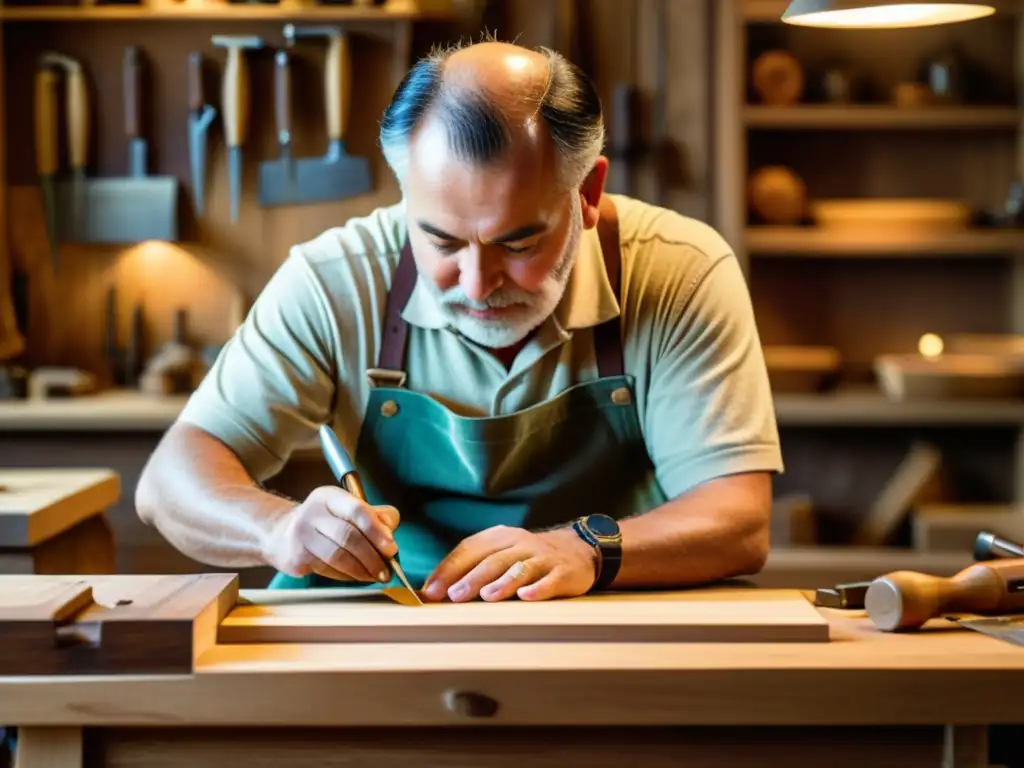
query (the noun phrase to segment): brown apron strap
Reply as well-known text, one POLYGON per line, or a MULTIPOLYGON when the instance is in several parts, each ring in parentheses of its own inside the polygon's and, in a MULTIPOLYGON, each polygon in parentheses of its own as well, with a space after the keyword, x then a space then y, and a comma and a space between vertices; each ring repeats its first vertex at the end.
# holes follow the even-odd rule
MULTIPOLYGON (((416 285, 417 270, 408 239, 402 250, 393 282, 388 294, 383 335, 377 368, 367 372, 374 386, 386 385, 403 386, 405 382, 404 361, 408 327, 401 315, 416 285)), ((609 282, 615 295, 619 297, 621 258, 617 211, 609 198, 601 197, 601 214, 597 228, 609 282)), ((599 376, 604 378, 623 374, 620 321, 619 317, 613 317, 594 328, 594 340, 599 376)))
MULTIPOLYGON (((600 203, 601 213, 597 228, 607 274, 613 293, 620 302, 621 250, 617 211, 614 204, 607 196, 603 196, 600 203)), ((599 377, 604 378, 623 375, 624 370, 620 316, 614 316, 594 328, 594 343, 599 377)))
POLYGON ((386 305, 385 320, 377 368, 367 372, 373 386, 391 385, 402 387, 405 382, 404 362, 408 325, 401 315, 415 287, 418 273, 410 245, 407 239, 401 253, 392 285, 388 293, 386 305))

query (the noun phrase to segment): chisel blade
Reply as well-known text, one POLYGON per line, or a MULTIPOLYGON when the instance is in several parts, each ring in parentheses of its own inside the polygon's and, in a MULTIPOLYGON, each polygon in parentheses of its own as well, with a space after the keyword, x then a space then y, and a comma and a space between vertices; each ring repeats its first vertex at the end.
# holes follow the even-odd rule
POLYGON ((199 113, 190 113, 188 133, 191 184, 195 208, 197 215, 203 215, 205 207, 205 180, 207 135, 209 127, 216 115, 216 109, 209 105, 205 105, 199 113))
POLYGON ((392 569, 408 591, 419 605, 423 605, 423 603, 419 596, 413 588, 407 578, 397 559, 391 558, 389 562, 392 569))

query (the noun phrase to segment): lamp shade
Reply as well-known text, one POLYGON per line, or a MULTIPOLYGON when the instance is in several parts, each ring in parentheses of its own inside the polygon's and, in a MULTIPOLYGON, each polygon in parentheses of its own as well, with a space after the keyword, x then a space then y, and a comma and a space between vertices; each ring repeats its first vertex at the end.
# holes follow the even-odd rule
POLYGON ((992 5, 976 2, 910 2, 903 0, 792 0, 782 17, 782 21, 793 25, 845 29, 886 29, 928 26, 968 21, 992 15, 997 11, 992 5))

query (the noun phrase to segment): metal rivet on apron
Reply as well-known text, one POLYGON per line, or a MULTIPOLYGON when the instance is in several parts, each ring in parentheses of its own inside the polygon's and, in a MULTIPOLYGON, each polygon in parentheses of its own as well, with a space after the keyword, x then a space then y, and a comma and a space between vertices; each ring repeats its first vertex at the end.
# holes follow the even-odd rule
POLYGON ((390 418, 398 412, 398 407, 394 400, 388 400, 382 404, 381 409, 382 416, 390 418))
POLYGON ((630 394, 628 389, 624 387, 621 387, 614 390, 611 394, 611 399, 615 404, 622 405, 629 404, 631 400, 630 394))

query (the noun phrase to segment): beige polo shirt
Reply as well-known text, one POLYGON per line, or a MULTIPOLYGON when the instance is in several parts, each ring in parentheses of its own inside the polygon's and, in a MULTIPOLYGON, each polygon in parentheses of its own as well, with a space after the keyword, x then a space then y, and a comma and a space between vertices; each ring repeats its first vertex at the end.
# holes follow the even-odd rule
MULTIPOLYGON (((633 199, 612 195, 619 211, 622 258, 621 305, 608 282, 596 229, 586 230, 563 300, 508 369, 488 353, 449 329, 428 292, 417 285, 402 315, 410 325, 406 360, 408 387, 435 397, 459 415, 502 416, 549 399, 574 383, 597 377, 591 327, 619 313, 624 326, 624 371, 635 378, 638 414, 658 481, 670 498, 717 476, 748 471, 780 472, 783 468, 773 402, 748 290, 738 262, 725 241, 706 224, 633 199)), ((406 236, 404 208, 401 203, 374 211, 292 248, 179 417, 205 429, 233 448, 257 481, 277 473, 295 448, 316 443, 318 425, 329 421, 354 456, 370 388, 365 371, 377 365, 387 295, 406 236)))

